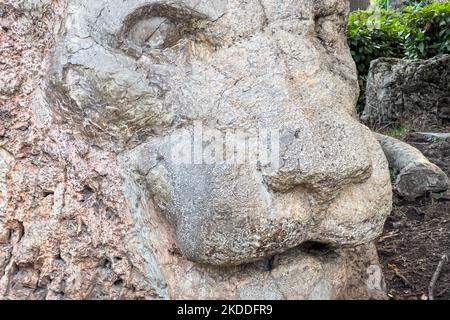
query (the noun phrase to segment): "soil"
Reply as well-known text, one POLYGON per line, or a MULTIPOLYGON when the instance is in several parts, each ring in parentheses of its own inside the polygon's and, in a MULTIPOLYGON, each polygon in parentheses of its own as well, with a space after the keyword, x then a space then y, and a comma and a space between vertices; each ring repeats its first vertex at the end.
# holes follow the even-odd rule
MULTIPOLYGON (((383 235, 377 240, 377 245, 386 280, 389 298, 397 300, 428 299, 428 289, 430 282, 441 259, 444 254, 450 255, 450 191, 438 194, 431 194, 412 202, 406 201, 395 195, 393 212, 387 219, 383 235)), ((450 138, 443 141, 428 141, 410 133, 404 140, 420 150, 434 163, 439 166, 450 176, 450 138)), ((435 287, 434 294, 436 300, 450 300, 450 261, 446 261, 435 287)))

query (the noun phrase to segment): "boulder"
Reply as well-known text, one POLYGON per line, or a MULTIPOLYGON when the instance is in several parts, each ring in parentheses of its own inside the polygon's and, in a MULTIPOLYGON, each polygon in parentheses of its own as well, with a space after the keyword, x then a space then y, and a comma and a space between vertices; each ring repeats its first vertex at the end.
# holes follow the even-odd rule
POLYGON ((429 130, 430 127, 449 128, 450 110, 450 55, 444 54, 428 60, 405 60, 389 58, 382 58, 375 60, 371 63, 367 81, 366 98, 366 105, 361 117, 362 121, 372 127, 378 128, 395 124, 402 124, 413 130, 429 130))

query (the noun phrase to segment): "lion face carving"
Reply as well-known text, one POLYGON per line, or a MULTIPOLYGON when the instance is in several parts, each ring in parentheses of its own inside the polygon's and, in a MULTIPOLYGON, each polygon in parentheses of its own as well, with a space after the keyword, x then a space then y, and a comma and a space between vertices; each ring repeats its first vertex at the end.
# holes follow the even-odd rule
POLYGON ((367 243, 379 235, 390 208, 391 195, 387 166, 383 153, 368 129, 358 123, 354 116, 354 105, 358 95, 356 71, 345 40, 345 25, 340 17, 347 14, 349 2, 336 0, 308 1, 169 0, 165 1, 131 0, 94 1, 74 0, 69 4, 66 28, 55 51, 48 83, 47 97, 53 102, 55 112, 67 118, 88 135, 89 127, 95 128, 109 136, 126 155, 152 205, 166 216, 173 226, 181 252, 189 259, 197 262, 220 265, 243 264, 285 251, 307 241, 316 241, 339 246, 367 243))

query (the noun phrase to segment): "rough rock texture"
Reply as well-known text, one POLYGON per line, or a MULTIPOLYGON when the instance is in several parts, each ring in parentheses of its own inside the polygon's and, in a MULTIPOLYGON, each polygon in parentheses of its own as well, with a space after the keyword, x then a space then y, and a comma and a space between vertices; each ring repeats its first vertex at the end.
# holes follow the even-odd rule
POLYGON ((391 168, 395 169, 398 173, 395 179, 394 186, 395 191, 401 196, 409 200, 413 200, 421 196, 434 192, 442 192, 448 190, 450 186, 450 180, 445 173, 436 165, 430 162, 419 150, 408 144, 397 139, 376 133, 375 135, 382 147, 391 168))
MULTIPOLYGON (((372 241, 379 235, 392 203, 386 159, 371 132, 355 120, 354 107, 358 93, 355 67, 344 39, 348 1, 295 1, 291 2, 219 0, 211 1, 88 1, 26 0, 4 2, 1 9, 0 114, 0 188, 4 206, 0 212, 0 295, 5 298, 58 299, 124 298, 128 299, 207 298, 281 298, 291 299, 382 298, 384 286, 372 241), (271 130, 276 133, 271 146, 278 145, 277 163, 228 163, 219 161, 181 164, 173 160, 173 151, 195 133, 196 121, 215 133, 239 132, 249 141, 257 136, 255 130, 271 130)), ((212 141, 202 141, 199 146, 207 149, 212 141)))
MULTIPOLYGON (((14 157, 7 156, 11 170, 6 178, 7 192, 6 207, 2 207, 0 213, 0 297, 14 299, 155 298, 167 297, 166 291, 159 288, 158 282, 153 282, 144 266, 144 257, 137 254, 131 233, 133 225, 120 185, 121 179, 115 166, 115 155, 102 150, 96 143, 73 135, 70 124, 59 126, 52 123, 45 105, 35 90, 39 87, 46 70, 44 59, 53 43, 55 33, 60 32, 61 21, 65 11, 65 3, 54 1, 12 1, 1 3, 3 26, 0 32, 0 147, 14 157)), ((4 160, 0 166, 4 170, 4 160)))
POLYGON ((405 0, 390 0, 389 2, 389 6, 393 8, 400 8, 404 6, 405 0))
POLYGON ((443 141, 450 138, 450 133, 443 133, 425 132, 412 132, 414 133, 410 133, 410 136, 418 141, 427 142, 443 141))
POLYGON ((428 60, 404 60, 388 58, 381 58, 372 62, 368 75, 366 95, 366 106, 361 119, 372 127, 378 127, 395 124, 405 124, 413 130, 428 130, 430 126, 449 127, 450 111, 450 54, 437 56, 428 60))
POLYGON ((350 7, 352 11, 355 10, 366 10, 370 5, 370 0, 350 0, 350 7))
POLYGON ((1 148, 0 149, 0 210, 3 210, 5 208, 7 200, 7 188, 6 181, 7 175, 11 169, 11 165, 13 161, 13 158, 11 154, 5 150, 1 148))

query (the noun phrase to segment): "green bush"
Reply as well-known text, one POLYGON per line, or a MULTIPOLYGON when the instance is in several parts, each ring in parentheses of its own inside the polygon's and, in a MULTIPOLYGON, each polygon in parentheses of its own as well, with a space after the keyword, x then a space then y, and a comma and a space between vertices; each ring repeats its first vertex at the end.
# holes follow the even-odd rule
POLYGON ((450 52, 450 2, 444 3, 433 3, 424 7, 416 6, 406 7, 403 12, 403 17, 405 26, 399 35, 403 41, 405 49, 405 57, 412 59, 424 59, 432 57, 438 54, 450 52))
POLYGON ((422 7, 429 4, 433 3, 433 1, 431 0, 407 0, 403 2, 404 7, 405 6, 418 6, 422 7))
POLYGON ((438 54, 450 52, 450 2, 426 4, 422 1, 417 1, 414 5, 406 7, 401 11, 379 8, 363 11, 355 11, 350 15, 348 29, 348 42, 358 69, 361 94, 357 107, 360 112, 364 107, 365 88, 367 75, 371 61, 381 57, 420 59, 430 58, 438 54))
POLYGON ((372 7, 381 8, 387 8, 388 6, 388 1, 386 0, 371 0, 371 5, 372 7))
POLYGON ((363 110, 365 103, 365 93, 366 79, 370 64, 374 60, 380 57, 395 57, 402 58, 404 55, 404 47, 399 34, 402 31, 403 25, 400 18, 400 13, 390 10, 379 10, 375 11, 369 10, 367 11, 356 11, 352 13, 349 19, 348 34, 348 43, 350 47, 353 58, 355 60, 359 75, 359 83, 361 91, 357 107, 359 113, 363 110))

